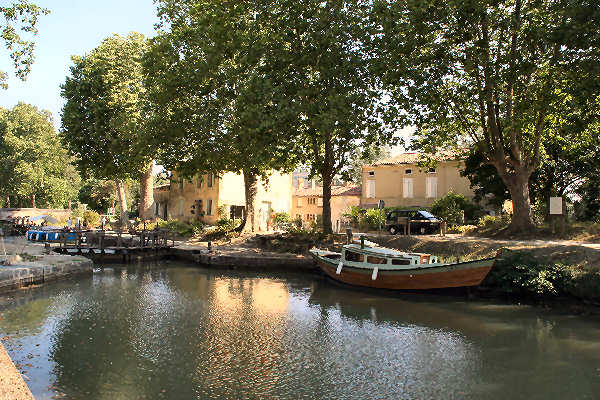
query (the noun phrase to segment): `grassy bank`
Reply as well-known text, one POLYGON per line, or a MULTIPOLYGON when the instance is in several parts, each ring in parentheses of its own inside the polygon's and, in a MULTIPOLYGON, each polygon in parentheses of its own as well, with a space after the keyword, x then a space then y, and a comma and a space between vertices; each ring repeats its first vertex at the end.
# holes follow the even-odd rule
MULTIPOLYGON (((383 246, 410 252, 418 252, 434 254, 440 257, 444 262, 464 261, 496 256, 498 250, 502 252, 494 267, 479 289, 480 295, 533 303, 550 303, 560 301, 575 303, 580 302, 600 305, 600 249, 571 245, 567 246, 548 243, 542 246, 533 246, 516 242, 510 245, 490 240, 472 240, 434 236, 411 236, 369 235, 368 239, 383 246)), ((339 251, 344 241, 343 235, 325 236, 317 233, 309 234, 287 234, 249 237, 245 245, 259 247, 265 250, 306 254, 308 250, 314 246, 339 251)))
POLYGON ((482 285, 482 289, 488 289, 491 295, 508 297, 514 300, 536 302, 566 298, 600 305, 600 250, 574 245, 570 246, 549 244, 541 246, 532 246, 518 243, 508 246, 484 239, 477 241, 458 238, 426 237, 375 236, 368 238, 384 246, 406 251, 429 253, 440 256, 444 261, 470 260, 495 256, 499 249, 503 253, 482 285))

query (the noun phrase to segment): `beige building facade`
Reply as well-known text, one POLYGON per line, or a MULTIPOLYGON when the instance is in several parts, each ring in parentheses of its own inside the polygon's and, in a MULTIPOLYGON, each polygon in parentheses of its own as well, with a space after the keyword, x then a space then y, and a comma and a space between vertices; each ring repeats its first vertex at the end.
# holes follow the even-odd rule
POLYGON ((371 206, 377 204, 379 200, 384 200, 386 207, 429 207, 437 199, 452 191, 472 200, 475 194, 470 187, 469 179, 460 175, 460 169, 464 167, 463 161, 438 156, 435 167, 423 167, 418 165, 421 158, 420 153, 405 153, 370 165, 363 166, 362 172, 363 186, 361 197, 361 206, 371 206))
MULTIPOLYGON (((301 219, 304 223, 309 224, 323 214, 323 187, 315 185, 314 181, 306 188, 302 178, 298 180, 298 185, 294 190, 291 214, 291 218, 301 219)), ((332 224, 334 231, 338 232, 342 229, 343 221, 342 214, 349 211, 351 206, 357 206, 360 204, 361 190, 361 186, 355 185, 346 185, 344 186, 332 186, 332 194, 330 203, 332 224)))
MULTIPOLYGON (((245 211, 245 200, 244 181, 242 173, 206 174, 197 175, 192 179, 182 179, 178 177, 177 172, 173 172, 171 179, 171 184, 158 187, 154 189, 154 213, 157 218, 182 220, 187 222, 198 221, 214 225, 221 217, 238 218, 243 218, 245 211)), ((292 180, 291 175, 272 172, 266 181, 259 178, 257 185, 257 191, 255 202, 256 230, 267 230, 272 212, 290 212, 292 196, 292 180)))

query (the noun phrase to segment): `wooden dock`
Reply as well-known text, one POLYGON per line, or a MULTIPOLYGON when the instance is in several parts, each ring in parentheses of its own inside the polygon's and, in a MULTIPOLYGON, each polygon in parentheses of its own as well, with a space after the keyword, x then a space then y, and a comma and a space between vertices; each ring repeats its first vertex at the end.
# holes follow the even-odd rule
POLYGON ((59 246, 54 248, 55 253, 73 255, 82 255, 95 261, 118 262, 126 263, 140 259, 158 259, 170 255, 170 250, 174 245, 174 241, 169 239, 169 232, 162 230, 149 230, 133 231, 126 234, 121 231, 110 231, 76 230, 71 232, 49 231, 60 235, 59 246))

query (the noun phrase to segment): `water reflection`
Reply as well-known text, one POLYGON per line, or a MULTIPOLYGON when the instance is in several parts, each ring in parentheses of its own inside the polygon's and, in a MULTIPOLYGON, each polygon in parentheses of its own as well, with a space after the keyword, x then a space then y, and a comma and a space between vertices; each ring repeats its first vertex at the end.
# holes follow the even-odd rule
POLYGON ((11 338, 5 343, 11 355, 26 373, 37 400, 57 395, 75 399, 202 399, 219 398, 262 399, 465 398, 591 398, 600 391, 600 329, 597 320, 555 315, 533 308, 467 302, 461 299, 411 295, 386 296, 336 287, 320 279, 296 275, 264 276, 169 266, 130 266, 99 271, 91 278, 45 286, 0 303, 0 329, 11 338))

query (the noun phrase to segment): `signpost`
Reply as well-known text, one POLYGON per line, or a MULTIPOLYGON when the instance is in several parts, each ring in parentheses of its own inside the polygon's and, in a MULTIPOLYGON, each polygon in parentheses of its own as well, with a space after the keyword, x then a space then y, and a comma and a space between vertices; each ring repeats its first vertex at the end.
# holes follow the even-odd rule
POLYGON ((550 197, 549 211, 551 224, 552 228, 552 232, 555 233, 559 229, 562 234, 564 230, 564 218, 562 217, 563 213, 563 201, 562 197, 550 197))
POLYGON ((381 236, 382 220, 381 215, 381 211, 384 209, 385 205, 385 201, 380 199, 378 202, 379 216, 379 236, 381 236))

